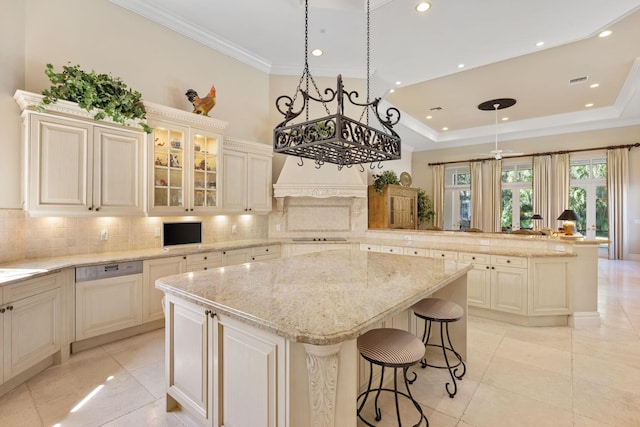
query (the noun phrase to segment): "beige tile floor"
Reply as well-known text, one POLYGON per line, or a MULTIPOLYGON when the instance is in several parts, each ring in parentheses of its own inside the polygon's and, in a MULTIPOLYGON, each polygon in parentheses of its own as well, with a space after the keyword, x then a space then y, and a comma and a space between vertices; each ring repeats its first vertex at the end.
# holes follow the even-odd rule
MULTIPOLYGON (((600 259, 599 264, 599 308, 602 318, 602 327, 579 330, 564 327, 542 328, 526 328, 470 317, 468 371, 455 398, 451 400, 444 391, 445 371, 433 369, 418 370, 418 379, 412 387, 413 394, 423 407, 432 427, 543 427, 640 426, 640 262, 616 262, 600 259)), ((164 412, 163 329, 76 354, 66 364, 51 367, 0 399, 0 427, 132 426, 188 426, 189 422, 182 415, 164 412), (99 386, 99 391, 79 410, 71 412, 75 406, 99 386)), ((396 426, 394 408, 385 403, 380 426, 396 426)), ((407 418, 404 424, 411 425, 414 413, 403 403, 403 412, 407 418)))

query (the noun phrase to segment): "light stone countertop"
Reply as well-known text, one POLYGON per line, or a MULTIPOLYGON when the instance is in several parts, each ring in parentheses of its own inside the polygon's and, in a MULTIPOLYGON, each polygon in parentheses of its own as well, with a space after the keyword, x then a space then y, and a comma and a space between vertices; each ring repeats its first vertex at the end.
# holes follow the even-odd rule
POLYGON ((356 338, 379 321, 402 311, 463 275, 472 268, 470 264, 437 259, 347 250, 333 250, 278 259, 165 277, 156 280, 156 288, 194 303, 297 342, 319 345, 328 345, 356 338))
POLYGON ((132 261, 178 256, 182 256, 210 251, 220 251, 261 246, 272 244, 279 244, 283 241, 276 239, 252 239, 246 240, 229 241, 186 247, 178 247, 167 250, 160 248, 76 255, 60 257, 29 259, 7 263, 0 265, 0 286, 22 280, 56 272, 66 268, 72 268, 90 265, 132 261))

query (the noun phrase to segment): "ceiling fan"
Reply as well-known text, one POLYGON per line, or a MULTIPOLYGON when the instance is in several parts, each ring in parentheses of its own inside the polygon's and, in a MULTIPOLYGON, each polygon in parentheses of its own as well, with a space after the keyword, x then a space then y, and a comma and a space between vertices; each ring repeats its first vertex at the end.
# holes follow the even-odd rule
POLYGON ((512 98, 500 98, 486 101, 478 105, 478 109, 485 111, 493 110, 495 113, 495 148, 487 153, 483 153, 480 155, 489 155, 497 160, 499 160, 506 156, 511 156, 520 155, 524 153, 515 153, 510 150, 503 150, 498 148, 498 110, 508 108, 516 104, 516 100, 512 98))

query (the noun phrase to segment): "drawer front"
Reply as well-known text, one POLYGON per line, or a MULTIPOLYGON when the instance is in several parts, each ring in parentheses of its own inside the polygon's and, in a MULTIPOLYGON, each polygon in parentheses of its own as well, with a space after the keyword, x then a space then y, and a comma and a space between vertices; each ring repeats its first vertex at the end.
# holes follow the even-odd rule
POLYGON ((360 246, 360 250, 363 251, 376 252, 380 252, 380 245, 374 245, 361 243, 360 246))
POLYGON ((59 287, 57 280, 59 276, 58 272, 33 279, 29 279, 4 286, 0 290, 3 294, 3 298, 0 298, 5 303, 13 302, 22 299, 59 287))
POLYGON ((251 261, 264 261, 274 259, 278 259, 281 257, 280 253, 267 253, 269 254, 255 255, 251 256, 251 261))
POLYGON ((504 266, 520 268, 527 268, 527 258, 521 257, 516 257, 497 255, 492 255, 492 265, 497 266, 504 266))
POLYGON ((405 247, 404 249, 403 247, 403 254, 406 255, 412 256, 427 257, 429 256, 429 249, 421 248, 409 248, 405 247))
POLYGON ((470 263, 475 264, 489 264, 491 258, 489 254, 484 254, 468 253, 460 252, 458 255, 458 260, 461 261, 470 263))
POLYGON ((267 245, 269 246, 252 247, 250 251, 250 254, 252 257, 266 255, 275 254, 279 256, 280 252, 280 245, 267 245))
POLYGON ((458 254, 456 251, 449 251, 432 249, 431 251, 431 255, 430 256, 434 258, 452 260, 457 260, 458 254))
POLYGON ((198 264, 206 263, 206 264, 218 262, 222 263, 222 256, 221 252, 209 252, 205 253, 192 254, 188 255, 186 260, 187 266, 198 264))
POLYGON ((380 246, 380 252, 387 253, 399 254, 403 254, 405 249, 401 246, 386 246, 382 245, 384 246, 380 246))

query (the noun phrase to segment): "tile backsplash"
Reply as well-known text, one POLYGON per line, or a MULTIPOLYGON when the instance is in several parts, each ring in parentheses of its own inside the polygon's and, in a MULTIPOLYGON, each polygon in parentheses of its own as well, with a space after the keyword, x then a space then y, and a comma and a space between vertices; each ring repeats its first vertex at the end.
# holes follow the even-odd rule
POLYGON ((175 217, 31 217, 21 210, 0 210, 0 263, 15 261, 26 259, 155 248, 160 248, 162 244, 160 233, 163 221, 186 221, 197 220, 203 222, 203 243, 261 238, 268 238, 268 215, 230 215, 175 217), (107 230, 108 240, 99 239, 103 230, 107 230))

